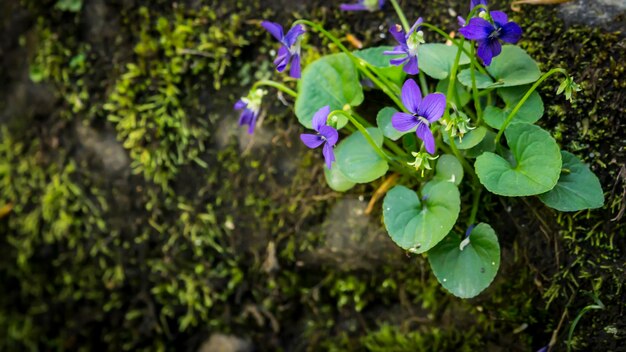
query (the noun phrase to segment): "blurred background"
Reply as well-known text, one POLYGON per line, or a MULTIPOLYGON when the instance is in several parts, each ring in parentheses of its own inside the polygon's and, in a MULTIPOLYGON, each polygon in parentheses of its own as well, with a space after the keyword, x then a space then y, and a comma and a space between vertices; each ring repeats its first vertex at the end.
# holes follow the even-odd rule
MULTIPOLYGON (((407 255, 387 238, 377 209, 368 215, 366 208, 375 186, 362 185, 345 194, 333 192, 324 184, 321 154, 307 150, 297 137, 303 131, 292 112, 293 101, 274 92, 266 96, 260 124, 252 137, 237 125, 238 113, 231 108, 256 80, 271 77, 295 88, 295 81, 272 70, 275 41, 258 25, 264 18, 287 26, 298 17, 317 20, 352 47, 392 44, 387 32, 397 20, 390 3, 377 12, 342 13, 338 1, 236 0, 3 0, 0 4, 0 332, 0 351, 50 350, 111 351, 132 350, 171 351, 536 351, 552 342, 552 351, 564 351, 568 340, 577 351, 626 351, 625 291, 626 127, 626 4, 621 0, 580 0, 549 5, 524 5, 515 13, 504 0, 489 4, 505 11, 525 29, 521 45, 543 68, 565 67, 583 88, 572 105, 555 94, 559 82, 550 78, 541 90, 546 112, 539 124, 555 134, 558 142, 587 162, 602 181, 607 205, 598 211, 558 214, 535 199, 501 199, 487 196, 478 217, 489 221, 499 235, 502 252, 501 270, 490 288, 472 300, 460 300, 447 293, 437 282, 424 257, 407 255), (586 311, 569 337, 572 321, 586 311), (588 309, 600 300, 605 309, 588 309)), ((400 1, 412 23, 419 15, 450 32, 458 29, 456 15, 466 16, 470 1, 400 1)), ((304 64, 338 49, 311 32, 303 40, 304 64)), ((426 33, 426 41, 442 41, 434 33, 426 33)), ((365 100, 383 99, 373 92, 365 100)))

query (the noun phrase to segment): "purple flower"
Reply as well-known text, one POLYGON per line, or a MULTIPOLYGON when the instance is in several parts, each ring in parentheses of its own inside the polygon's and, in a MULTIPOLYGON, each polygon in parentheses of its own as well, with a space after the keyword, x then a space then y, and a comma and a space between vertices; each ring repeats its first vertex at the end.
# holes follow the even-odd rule
POLYGON ((478 49, 477 54, 482 60, 485 65, 490 65, 492 59, 501 53, 502 47, 500 40, 514 45, 521 38, 522 30, 518 24, 514 22, 509 22, 506 13, 499 11, 491 11, 490 16, 493 21, 493 25, 490 21, 480 17, 476 17, 469 20, 469 24, 459 30, 462 35, 471 40, 476 40, 478 44, 478 49))
POLYGON ((264 90, 258 89, 255 91, 251 91, 247 97, 243 97, 235 103, 234 108, 236 110, 242 110, 240 117, 238 122, 239 126, 248 125, 248 133, 251 134, 254 132, 256 121, 260 112, 262 98, 266 93, 264 90))
POLYGON ((263 21, 261 25, 283 45, 278 51, 277 57, 274 61, 277 71, 282 72, 291 61, 290 76, 294 78, 300 78, 301 74, 300 55, 300 37, 305 31, 303 25, 297 25, 293 27, 284 36, 282 26, 279 24, 267 21, 263 21))
POLYGON ((374 11, 382 9, 382 8, 386 0, 359 0, 354 4, 340 4, 340 10, 345 11, 374 11))
POLYGON ((420 44, 424 43, 423 36, 423 32, 418 30, 419 26, 422 22, 422 18, 419 18, 410 29, 408 33, 405 34, 401 26, 397 25, 389 29, 392 35, 400 45, 396 46, 392 51, 385 51, 383 55, 399 55, 402 57, 391 59, 390 64, 397 66, 404 65, 403 70, 408 74, 416 75, 419 71, 418 64, 418 48, 420 44))
POLYGON ((423 141, 427 151, 431 154, 435 154, 435 143, 433 135, 430 129, 430 124, 440 119, 444 113, 446 108, 446 100, 445 95, 438 93, 429 94, 422 99, 422 97, 420 89, 414 80, 410 79, 405 82, 402 88, 401 98, 403 103, 410 113, 398 112, 392 116, 392 126, 399 131, 405 132, 417 127, 416 131, 417 137, 423 141))
POLYGON ((327 119, 330 112, 330 106, 325 106, 318 110, 313 116, 312 121, 313 128, 318 134, 301 134, 300 137, 302 141, 308 148, 313 149, 317 148, 323 144, 323 155, 328 169, 331 169, 332 162, 335 161, 333 146, 338 142, 338 131, 334 128, 327 125, 327 119))

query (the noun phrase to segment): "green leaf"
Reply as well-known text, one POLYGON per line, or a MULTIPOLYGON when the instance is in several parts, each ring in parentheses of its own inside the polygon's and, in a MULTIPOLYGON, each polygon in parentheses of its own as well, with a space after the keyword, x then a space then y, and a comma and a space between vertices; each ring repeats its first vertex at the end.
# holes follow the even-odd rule
POLYGON ((338 167, 333 167, 330 169, 324 166, 324 173, 325 179, 329 187, 334 190, 338 192, 344 192, 354 187, 355 183, 351 181, 340 171, 338 167))
POLYGON ((415 192, 403 186, 396 186, 387 193, 383 202, 383 218, 387 231, 394 242, 404 249, 416 253, 422 253, 429 250, 445 237, 452 228, 457 220, 460 208, 460 195, 458 189, 452 182, 436 182, 423 191, 423 203, 415 192))
POLYGON ((468 239, 469 243, 462 243, 461 237, 453 233, 449 235, 427 254, 433 272, 442 286, 455 296, 462 298, 470 298, 477 295, 489 286, 495 277, 500 265, 500 249, 497 237, 494 231, 488 224, 479 223, 472 231, 468 239))
MULTIPOLYGON (((458 136, 454 137, 455 145, 457 149, 462 150, 469 149, 477 145, 484 139, 486 134, 488 130, 484 127, 480 126, 470 131, 464 135, 462 139, 458 136)), ((442 133, 444 142, 449 145, 450 143, 450 138, 447 132, 445 132, 445 128, 442 127, 442 133)))
POLYGON ((390 64, 390 60, 399 56, 387 55, 382 54, 385 51, 392 51, 394 47, 390 46, 380 46, 352 52, 355 56, 366 61, 371 65, 379 69, 379 72, 383 74, 391 80, 399 85, 402 84, 406 75, 401 66, 395 66, 390 64))
POLYGON ((444 154, 439 157, 437 162, 435 179, 443 181, 451 182, 458 186, 461 182, 463 178, 464 173, 463 168, 461 164, 455 156, 447 154, 444 154))
MULTIPOLYGON (((496 129, 500 129, 506 118, 519 102, 528 90, 530 86, 519 86, 517 87, 502 88, 497 90, 498 93, 502 98, 505 103, 504 109, 499 108, 492 106, 488 106, 484 112, 484 121, 490 126, 496 129)), ((534 123, 540 119, 544 112, 544 104, 539 94, 535 90, 518 111, 512 121, 515 122, 534 123)))
MULTIPOLYGON (((454 63, 457 52, 457 47, 439 43, 429 43, 427 44, 423 44, 418 47, 418 61, 419 69, 429 76, 436 79, 441 80, 447 78, 454 63)), ((465 65, 470 63, 470 59, 463 52, 460 58, 459 65, 465 65)))
MULTIPOLYGON (((336 149, 336 160, 335 164, 347 180, 357 183, 367 183, 377 179, 385 174, 388 170, 389 166, 386 160, 379 156, 360 131, 357 131, 339 143, 336 149)), ((374 140, 377 146, 381 147, 383 142, 383 136, 378 128, 367 128, 367 130, 374 140)))
MULTIPOLYGON (((300 123, 307 128, 312 128, 312 118, 315 112, 328 104, 332 110, 342 110, 346 104, 353 106, 357 106, 362 103, 364 97, 357 70, 347 54, 340 53, 326 56, 311 63, 304 69, 301 79, 298 83, 298 96, 295 103, 295 113, 300 123)), ((344 127, 347 121, 344 117, 338 127, 344 127)))
MULTIPOLYGON (((405 134, 410 132, 401 132, 394 128, 391 122, 392 117, 398 110, 394 108, 390 107, 385 107, 378 112, 377 119, 377 124, 379 128, 382 132, 384 136, 394 141, 399 139, 405 134)), ((410 131, 414 133, 415 129, 413 129, 410 131)))
MULTIPOLYGON (((495 77, 495 82, 490 77, 479 72, 475 72, 476 84, 479 89, 525 85, 536 81, 540 78, 541 73, 536 62, 522 49, 514 45, 504 45, 501 54, 493 59, 491 65, 486 68, 490 75, 495 77)), ((470 69, 465 69, 459 73, 458 78, 465 86, 472 87, 471 73, 470 69)))
POLYGON ((498 155, 487 151, 477 158, 475 164, 475 169, 481 183, 492 193, 505 196, 526 196, 540 194, 548 191, 554 187, 558 180, 562 164, 561 156, 558 145, 549 133, 537 126, 523 123, 516 123, 510 125, 504 132, 513 157, 513 163, 498 155))
POLYGON ((495 139, 496 135, 497 134, 490 130, 487 130, 485 135, 481 142, 475 146, 471 148, 464 151, 465 156, 469 158, 475 158, 481 155, 485 152, 492 152, 496 150, 495 139))
POLYGON ((58 0, 55 6, 58 9, 63 11, 74 12, 79 12, 81 9, 83 5, 83 0, 58 0))
POLYGON ((576 156, 566 151, 561 151, 563 162, 563 169, 557 184, 553 189, 546 193, 539 195, 539 199, 548 206, 561 211, 575 211, 598 208, 604 206, 604 197, 601 185, 595 174, 576 156))
MULTIPOLYGON (((466 89, 457 79, 455 83, 459 100, 458 105, 459 108, 465 106, 469 102, 471 98, 471 94, 466 89)), ((442 93, 446 96, 449 84, 449 80, 447 78, 439 81, 436 87, 436 92, 442 93)))

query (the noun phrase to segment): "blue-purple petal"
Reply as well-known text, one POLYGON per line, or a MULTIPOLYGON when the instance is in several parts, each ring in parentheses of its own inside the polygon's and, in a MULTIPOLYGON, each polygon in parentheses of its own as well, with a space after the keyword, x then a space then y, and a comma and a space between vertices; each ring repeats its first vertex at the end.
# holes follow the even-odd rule
POLYGON ((466 38, 472 40, 486 40, 489 36, 495 29, 491 23, 481 18, 473 18, 469 20, 469 24, 458 31, 466 38))
POLYGON ((300 78, 301 76, 301 64, 300 55, 295 53, 292 57, 290 71, 290 76, 294 78, 300 78))
POLYGON ((300 137, 301 141, 309 148, 314 149, 318 147, 324 143, 324 140, 322 139, 320 135, 315 134, 301 134, 300 137))
POLYGON ((407 36, 409 36, 417 30, 423 21, 423 20, 420 16, 412 26, 409 31, 406 35, 407 36))
POLYGON ((284 38, 284 44, 288 47, 289 47, 293 46, 296 42, 299 36, 306 32, 305 31, 304 27, 302 25, 298 24, 290 29, 284 38))
POLYGON ((332 164, 335 160, 335 158, 333 148, 330 144, 326 143, 323 148, 323 154, 327 168, 331 169, 332 164))
POLYGON ((395 25, 391 27, 389 31, 391 34, 395 39, 402 47, 406 47, 407 46, 405 34, 400 25, 395 25))
POLYGON ((402 88, 401 94, 401 98, 403 103, 408 110, 412 113, 417 113, 422 99, 421 91, 419 87, 416 82, 412 79, 408 79, 404 84, 402 88))
POLYGON ((339 135, 338 136, 338 131, 334 128, 330 126, 322 126, 319 131, 320 135, 325 138, 327 144, 331 146, 333 146, 337 143, 339 135))
POLYGON ((340 10, 345 11, 365 11, 369 9, 363 4, 358 3, 356 4, 341 4, 340 6, 340 10))
POLYGON ((279 41, 282 42, 283 40, 283 29, 281 25, 280 24, 268 21, 263 21, 261 24, 267 31, 279 41))
POLYGON ((434 137, 428 125, 423 123, 419 123, 416 131, 417 137, 421 139, 424 143, 425 148, 429 154, 435 154, 435 144, 434 137))
POLYGON ((418 60, 417 56, 409 56, 409 58, 408 62, 404 65, 403 69, 406 73, 411 75, 415 75, 419 73, 418 60))
POLYGON ((508 21, 508 17, 505 12, 499 11, 490 11, 490 15, 493 20, 497 25, 501 27, 505 25, 508 21))
POLYGON ((492 63, 492 58, 500 54, 502 47, 498 39, 494 39, 479 41, 478 45, 477 52, 478 57, 482 59, 483 63, 488 66, 492 63))
POLYGON ((329 107, 328 105, 321 108, 313 115, 312 120, 312 128, 316 131, 320 131, 321 127, 327 125, 327 118, 330 113, 330 105, 329 107))
POLYGON ((283 72, 289 62, 291 56, 288 49, 286 47, 282 46, 280 47, 278 51, 276 59, 275 58, 274 63, 278 72, 283 72))
POLYGON ((401 112, 396 112, 392 117, 391 121, 393 127, 397 130, 401 132, 405 132, 410 130, 416 127, 419 123, 416 118, 412 115, 407 113, 401 112))
POLYGON ((408 55, 407 56, 406 53, 404 57, 394 58, 390 60, 390 64, 396 66, 404 65, 408 60, 409 59, 408 55))
POLYGON ((445 111, 446 107, 446 98, 444 94, 440 93, 434 93, 426 96, 422 101, 419 107, 418 111, 418 115, 423 117, 427 119, 431 123, 436 121, 442 117, 445 111))
POLYGON ((236 110, 240 110, 246 108, 247 104, 242 100, 240 98, 234 105, 234 109, 236 110))
MULTIPOLYGON (((482 5, 487 6, 487 4, 486 0, 471 0, 470 9, 470 11, 474 9, 474 7, 479 6, 477 5, 482 5)), ((479 10, 482 11, 484 11, 484 9, 479 10)))
POLYGON ((522 29, 517 23, 513 22, 509 22, 502 26, 499 38, 505 42, 513 44, 517 43, 521 37, 522 33, 522 29))
POLYGON ((393 50, 391 51, 385 51, 384 50, 383 55, 407 55, 406 51, 404 50, 393 50))

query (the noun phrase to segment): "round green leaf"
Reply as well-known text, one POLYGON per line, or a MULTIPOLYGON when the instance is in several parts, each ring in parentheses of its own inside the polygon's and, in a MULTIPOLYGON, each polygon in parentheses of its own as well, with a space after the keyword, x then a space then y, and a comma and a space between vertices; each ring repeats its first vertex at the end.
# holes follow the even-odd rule
POLYGON ((489 152, 485 152, 476 159, 475 168, 481 183, 492 193, 505 196, 526 196, 540 194, 548 191, 556 185, 561 170, 562 162, 558 145, 549 133, 537 126, 523 123, 516 123, 511 125, 505 130, 505 135, 511 150, 512 162, 496 154, 489 152))
POLYGON ((591 171, 587 165, 574 155, 566 151, 561 151, 563 162, 563 169, 557 184, 553 189, 546 193, 539 195, 539 199, 548 206, 561 211, 575 211, 598 208, 604 206, 604 197, 601 185, 595 174, 591 171))
POLYGON ((324 173, 325 179, 329 187, 334 190, 338 192, 344 192, 354 187, 355 183, 349 180, 339 169, 336 165, 330 169, 324 166, 324 173))
POLYGON ((455 156, 447 154, 439 156, 437 163, 436 170, 436 174, 435 178, 444 181, 451 182, 458 186, 461 182, 463 178, 464 173, 463 168, 461 164, 455 156))
MULTIPOLYGON (((465 134, 462 138, 458 136, 454 137, 455 145, 457 149, 462 150, 469 149, 479 144, 485 137, 487 130, 485 127, 480 126, 472 130, 465 134)), ((442 133, 445 144, 450 144, 450 138, 447 132, 442 133)))
MULTIPOLYGON (((312 118, 315 112, 328 104, 332 110, 342 110, 346 104, 353 106, 357 106, 362 103, 364 97, 357 70, 350 58, 344 53, 325 56, 317 60, 307 66, 302 73, 302 77, 298 83, 298 94, 295 104, 295 113, 300 123, 307 128, 312 128, 312 118)), ((337 127, 341 128, 348 121, 344 119, 337 127)))
MULTIPOLYGON (((359 130, 339 143, 336 149, 336 160, 335 164, 347 180, 357 183, 367 183, 377 179, 385 174, 389 167, 387 161, 379 156, 359 130)), ((378 128, 367 128, 367 130, 374 140, 377 146, 382 146, 383 140, 383 136, 378 128)))
POLYGON ((479 223, 472 231, 463 244, 460 236, 453 233, 449 235, 427 254, 433 272, 442 286, 455 296, 462 298, 470 298, 476 296, 490 285, 497 273, 500 263, 500 249, 497 237, 494 231, 488 224, 479 223))
POLYGON ((415 192, 403 186, 396 186, 386 194, 383 204, 383 218, 385 226, 391 238, 398 246, 415 253, 422 253, 429 250, 445 237, 452 228, 457 220, 460 208, 460 195, 458 189, 452 182, 429 182, 432 186, 426 187, 421 201, 415 192))
MULTIPOLYGON (((394 128, 391 121, 392 117, 398 110, 394 108, 390 107, 385 107, 378 112, 377 119, 377 124, 379 128, 382 132, 384 136, 394 141, 398 140, 405 134, 409 132, 401 132, 394 128)), ((415 132, 415 128, 410 131, 415 132)))
MULTIPOLYGON (((486 68, 490 75, 494 77, 494 82, 490 77, 479 72, 475 72, 476 84, 479 89, 498 87, 504 87, 524 85, 537 81, 540 77, 541 73, 536 62, 522 49, 514 45, 504 45, 501 54, 494 58, 491 64, 486 68)), ((470 69, 465 69, 459 73, 458 78, 461 83, 468 87, 472 87, 471 73, 470 69)))
POLYGON ((390 60, 398 56, 390 56, 382 54, 385 51, 393 51, 393 46, 379 46, 353 52, 356 57, 364 60, 371 65, 379 69, 379 73, 383 74, 394 82, 401 84, 406 76, 401 66, 395 66, 390 64, 390 60))
POLYGON ((481 142, 475 146, 471 148, 464 151, 465 156, 469 158, 475 158, 481 155, 485 152, 491 152, 495 151, 496 147, 495 142, 496 133, 490 130, 487 130, 485 135, 481 142))
MULTIPOLYGON (((436 79, 441 80, 447 78, 454 63, 457 52, 457 47, 439 43, 429 43, 427 44, 423 44, 418 47, 418 61, 419 69, 429 76, 436 79)), ((460 58, 459 65, 465 65, 470 63, 470 59, 463 53, 460 58)))
MULTIPOLYGON (((487 124, 493 128, 498 129, 502 126, 506 118, 519 102, 526 93, 529 88, 528 86, 519 86, 517 87, 502 88, 497 90, 505 103, 504 109, 499 108, 492 106, 488 106, 484 112, 484 119, 487 124)), ((544 104, 539 94, 535 90, 518 111, 512 121, 517 122, 534 123, 540 119, 544 112, 544 104)))

